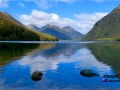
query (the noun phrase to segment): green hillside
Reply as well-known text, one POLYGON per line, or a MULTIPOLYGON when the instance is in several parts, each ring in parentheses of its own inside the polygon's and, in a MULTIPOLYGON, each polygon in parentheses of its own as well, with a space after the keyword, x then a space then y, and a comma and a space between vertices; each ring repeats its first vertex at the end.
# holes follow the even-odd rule
POLYGON ((83 39, 84 40, 120 40, 120 6, 118 6, 118 7, 114 9, 111 13, 104 17, 99 21, 95 24, 91 31, 87 33, 83 39))
POLYGON ((54 41, 58 40, 57 38, 50 35, 41 33, 28 28, 15 19, 13 17, 6 13, 0 12, 0 39, 1 41, 5 40, 4 41, 8 40, 13 41, 48 41, 52 40, 50 41, 54 41))

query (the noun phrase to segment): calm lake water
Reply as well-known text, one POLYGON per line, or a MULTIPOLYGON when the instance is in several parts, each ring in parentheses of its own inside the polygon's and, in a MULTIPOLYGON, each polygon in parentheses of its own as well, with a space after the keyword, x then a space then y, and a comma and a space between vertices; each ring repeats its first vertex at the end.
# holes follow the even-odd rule
POLYGON ((0 90, 120 90, 120 77, 113 77, 114 76, 119 74, 120 72, 120 43, 118 42, 92 42, 86 43, 88 42, 82 43, 77 42, 63 43, 19 43, 13 42, 15 43, 10 43, 1 42, 0 45, 0 90), (38 71, 44 74, 40 76, 39 80, 34 80, 32 77, 33 73, 38 71), (108 75, 112 77, 110 77, 105 77, 105 75, 108 75))

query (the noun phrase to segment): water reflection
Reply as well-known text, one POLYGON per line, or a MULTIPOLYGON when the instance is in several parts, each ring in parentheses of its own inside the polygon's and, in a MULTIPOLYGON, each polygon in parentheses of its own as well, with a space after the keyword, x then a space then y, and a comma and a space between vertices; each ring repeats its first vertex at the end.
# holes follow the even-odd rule
MULTIPOLYGON (((0 73, 0 88, 1 90, 7 88, 11 90, 39 90, 97 90, 95 89, 104 90, 110 90, 112 87, 112 90, 119 88, 120 88, 119 83, 106 83, 104 85, 102 81, 103 75, 110 75, 114 74, 115 67, 113 63, 112 65, 111 62, 107 61, 108 59, 107 55, 104 56, 103 54, 106 53, 109 55, 112 55, 108 52, 112 51, 118 55, 119 51, 115 51, 120 49, 118 45, 118 47, 111 44, 105 44, 101 43, 104 45, 96 44, 87 44, 65 43, 67 44, 61 43, 53 44, 49 44, 45 43, 47 44, 37 44, 36 47, 30 49, 25 49, 26 52, 17 56, 21 57, 16 59, 18 60, 12 58, 12 60, 16 60, 7 65, 1 67, 5 69, 0 73), (85 78, 87 77, 92 77, 90 78, 85 78), (110 46, 115 46, 113 47, 110 46), (112 66, 113 68, 110 67, 112 66), (38 81, 36 82, 33 81, 38 81)), ((114 57, 114 60, 115 58, 120 56, 108 56, 110 57, 114 57)), ((16 58, 17 55, 14 54, 16 58)), ((21 47, 22 49, 22 44, 21 47)))
POLYGON ((30 56, 26 56, 22 58, 19 62, 20 65, 23 66, 29 65, 30 67, 31 75, 35 70, 36 72, 36 70, 45 72, 49 70, 53 71, 54 73, 59 68, 59 64, 64 63, 72 63, 76 64, 73 66, 76 68, 86 69, 90 69, 95 70, 95 71, 100 73, 101 76, 105 74, 109 74, 111 73, 111 69, 110 66, 107 65, 102 62, 100 62, 94 57, 95 56, 91 54, 91 51, 86 48, 85 47, 83 44, 74 44, 74 43, 72 44, 68 43, 70 44, 65 44, 61 43, 63 44, 58 44, 51 48, 45 50, 39 51, 39 50, 30 56), (59 48, 60 46, 60 50, 59 48))
POLYGON ((3 66, 21 57, 22 56, 27 55, 31 53, 36 51, 36 49, 42 50, 50 48, 54 46, 54 44, 37 44, 23 43, 0 43, 0 66, 3 66))
POLYGON ((112 67, 115 73, 118 74, 120 73, 120 66, 119 68, 120 64, 120 43, 118 42, 114 43, 103 43, 89 44, 86 45, 89 50, 91 50, 92 54, 96 57, 98 61, 103 62, 108 65, 112 67))
POLYGON ((76 52, 84 47, 85 46, 81 44, 67 43, 57 43, 56 46, 53 47, 45 50, 36 52, 32 57, 35 57, 41 55, 43 57, 47 58, 48 59, 54 57, 52 58, 57 57, 61 55, 68 56, 69 57, 75 54, 76 52))

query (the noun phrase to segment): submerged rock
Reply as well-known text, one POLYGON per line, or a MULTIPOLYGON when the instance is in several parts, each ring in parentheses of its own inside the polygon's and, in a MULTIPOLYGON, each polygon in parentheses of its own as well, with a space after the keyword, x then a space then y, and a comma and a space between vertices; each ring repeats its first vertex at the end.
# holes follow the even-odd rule
POLYGON ((85 69, 81 71, 80 70, 80 74, 83 76, 88 77, 98 76, 100 75, 95 73, 91 70, 89 69, 85 69))
POLYGON ((44 74, 40 71, 35 71, 34 73, 33 71, 32 77, 31 75, 32 80, 37 81, 41 80, 43 75, 44 74))

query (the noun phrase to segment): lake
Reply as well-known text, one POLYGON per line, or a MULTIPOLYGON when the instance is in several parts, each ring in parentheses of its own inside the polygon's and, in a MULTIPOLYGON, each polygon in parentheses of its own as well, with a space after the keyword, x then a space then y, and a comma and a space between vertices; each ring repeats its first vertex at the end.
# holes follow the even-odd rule
POLYGON ((41 42, 43 43, 37 42, 30 43, 16 42, 1 42, 0 45, 0 90, 120 90, 120 75, 119 77, 120 69, 120 42, 58 42, 60 43, 54 42, 41 42))

